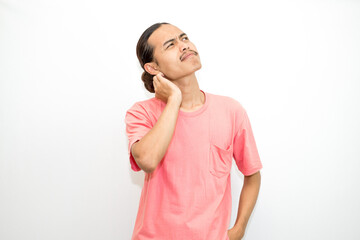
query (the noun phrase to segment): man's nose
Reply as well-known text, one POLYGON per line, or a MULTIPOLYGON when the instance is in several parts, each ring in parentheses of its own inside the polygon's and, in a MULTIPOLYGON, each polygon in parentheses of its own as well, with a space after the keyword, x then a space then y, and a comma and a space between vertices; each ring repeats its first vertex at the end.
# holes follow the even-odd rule
POLYGON ((182 51, 186 51, 184 50, 189 49, 189 47, 186 43, 182 43, 180 46, 180 50, 182 51))

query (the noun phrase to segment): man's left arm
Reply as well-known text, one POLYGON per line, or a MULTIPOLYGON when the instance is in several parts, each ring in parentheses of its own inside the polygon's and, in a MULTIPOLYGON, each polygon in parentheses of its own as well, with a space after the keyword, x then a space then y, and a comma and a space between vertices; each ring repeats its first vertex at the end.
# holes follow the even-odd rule
POLYGON ((251 214, 253 210, 257 200, 260 187, 261 179, 260 171, 248 176, 244 176, 244 182, 240 196, 238 208, 238 212, 236 220, 234 226, 228 230, 229 240, 241 240, 244 235, 247 224, 251 214))

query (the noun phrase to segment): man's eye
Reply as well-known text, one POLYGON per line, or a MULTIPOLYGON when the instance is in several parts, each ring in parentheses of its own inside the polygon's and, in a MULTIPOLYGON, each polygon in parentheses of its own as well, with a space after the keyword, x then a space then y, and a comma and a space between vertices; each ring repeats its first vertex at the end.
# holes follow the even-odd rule
POLYGON ((187 37, 182 38, 188 40, 188 37, 187 37))
POLYGON ((166 47, 168 48, 174 44, 172 43, 171 43, 166 47))

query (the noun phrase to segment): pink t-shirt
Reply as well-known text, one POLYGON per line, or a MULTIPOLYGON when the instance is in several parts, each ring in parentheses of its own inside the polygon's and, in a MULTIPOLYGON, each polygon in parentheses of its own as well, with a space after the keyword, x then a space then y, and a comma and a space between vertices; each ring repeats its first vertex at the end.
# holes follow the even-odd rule
MULTIPOLYGON (((205 95, 205 103, 198 109, 192 112, 186 112, 179 110, 177 121, 173 136, 165 155, 154 171, 150 174, 146 173, 133 233, 131 240, 227 240, 232 207, 230 170, 232 165, 232 158, 234 158, 238 168, 244 175, 250 175, 260 170, 262 166, 247 113, 240 103, 233 98, 204 92, 200 89, 205 95)), ((125 119, 127 136, 129 140, 128 149, 131 167, 135 171, 141 170, 136 163, 130 151, 132 144, 142 138, 156 123, 166 105, 163 101, 153 98, 135 103, 126 113, 125 119)))

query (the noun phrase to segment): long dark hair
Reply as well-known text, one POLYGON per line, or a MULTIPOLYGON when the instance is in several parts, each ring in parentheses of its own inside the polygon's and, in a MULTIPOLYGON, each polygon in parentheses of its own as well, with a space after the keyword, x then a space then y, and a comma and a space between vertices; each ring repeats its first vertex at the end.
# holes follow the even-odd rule
POLYGON ((154 24, 145 30, 139 39, 136 47, 136 51, 137 57, 140 63, 140 64, 144 71, 142 74, 141 78, 144 83, 145 88, 151 93, 155 93, 155 90, 153 84, 153 76, 155 75, 152 75, 145 70, 144 65, 149 62, 155 61, 157 63, 153 56, 154 47, 148 43, 148 40, 152 33, 156 30, 162 25, 164 24, 168 24, 170 23, 163 22, 162 23, 158 23, 154 24))

